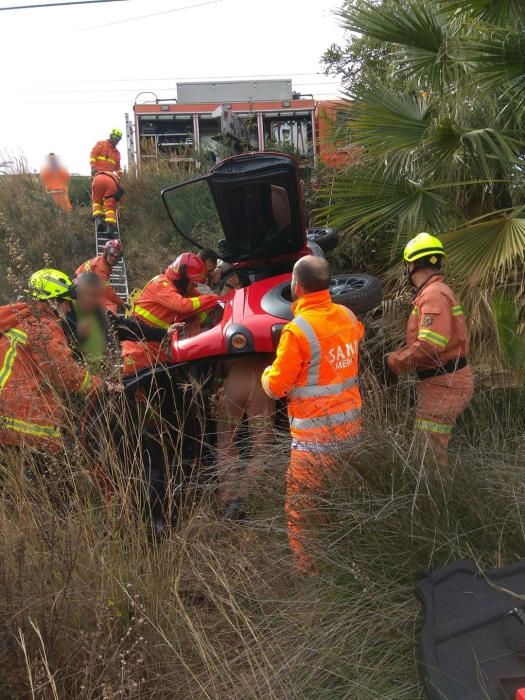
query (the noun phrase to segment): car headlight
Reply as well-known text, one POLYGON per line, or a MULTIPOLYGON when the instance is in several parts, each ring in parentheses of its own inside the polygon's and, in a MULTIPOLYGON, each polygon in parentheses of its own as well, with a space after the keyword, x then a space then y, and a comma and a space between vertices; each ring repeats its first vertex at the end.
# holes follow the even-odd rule
POLYGON ((231 347, 235 350, 239 351, 243 350, 247 347, 248 343, 248 339, 244 334, 239 332, 236 332, 231 335, 230 341, 231 347))

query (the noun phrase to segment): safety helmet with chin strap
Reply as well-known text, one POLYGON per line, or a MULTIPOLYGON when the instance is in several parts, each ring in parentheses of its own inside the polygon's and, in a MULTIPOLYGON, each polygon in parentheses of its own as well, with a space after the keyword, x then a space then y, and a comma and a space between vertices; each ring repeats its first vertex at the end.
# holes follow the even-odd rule
POLYGON ((121 139, 123 134, 121 129, 115 128, 110 132, 110 139, 121 139))

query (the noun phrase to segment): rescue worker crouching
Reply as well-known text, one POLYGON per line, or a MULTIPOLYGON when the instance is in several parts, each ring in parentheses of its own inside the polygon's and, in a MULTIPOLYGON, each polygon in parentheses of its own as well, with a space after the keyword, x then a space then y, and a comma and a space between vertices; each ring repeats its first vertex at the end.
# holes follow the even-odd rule
POLYGON ((113 128, 108 139, 96 143, 91 152, 90 157, 91 174, 93 178, 92 183, 92 197, 93 217, 97 227, 97 231, 106 233, 109 237, 116 230, 117 218, 117 209, 120 201, 125 193, 120 183, 123 173, 120 162, 120 153, 116 147, 122 138, 122 130, 113 128))
POLYGON ((337 453, 345 444, 350 445, 358 438, 361 428, 361 397, 358 386, 358 349, 365 329, 350 310, 331 301, 329 290, 331 268, 325 259, 306 255, 298 261, 293 270, 292 287, 294 319, 284 327, 273 364, 265 370, 262 376, 262 384, 267 394, 274 399, 287 397, 292 441, 291 457, 286 478, 287 488, 285 505, 288 521, 288 536, 298 573, 313 574, 317 573, 317 564, 310 548, 308 527, 324 521, 317 500, 329 482, 340 477, 343 463, 337 460, 337 453))
POLYGON ((104 246, 102 253, 79 266, 75 272, 75 278, 85 272, 93 272, 104 281, 105 289, 106 309, 116 313, 118 309, 124 306, 124 300, 117 295, 110 283, 110 279, 112 272, 112 268, 119 263, 123 254, 123 247, 119 240, 115 239, 107 242, 104 246))
POLYGON ((87 394, 101 386, 101 380, 87 369, 76 362, 68 345, 59 321, 59 316, 64 306, 70 301, 74 292, 71 280, 62 272, 52 269, 43 269, 34 273, 29 280, 29 292, 32 299, 0 307, 0 444, 21 447, 52 453, 59 452, 62 446, 63 429, 66 422, 65 401, 69 393, 87 394))
POLYGON ((456 420, 469 404, 473 394, 473 375, 468 363, 469 338, 464 311, 450 288, 445 284, 441 271, 441 262, 446 256, 442 243, 439 239, 427 233, 421 233, 410 241, 403 251, 409 282, 417 289, 407 327, 405 345, 399 350, 388 355, 388 366, 397 375, 414 371, 418 374, 415 427, 419 450, 423 456, 428 455, 435 466, 443 468, 448 467, 448 447, 456 420))
MULTIPOLYGON (((203 306, 219 299, 215 294, 199 295, 196 285, 205 282, 206 278, 204 263, 195 253, 183 253, 167 268, 164 274, 159 274, 147 283, 134 302, 133 316, 147 324, 165 330, 175 323, 197 311, 203 306)), ((123 366, 124 375, 137 372, 158 362, 164 363, 169 361, 169 356, 159 342, 148 342, 126 341, 122 344, 123 366)))

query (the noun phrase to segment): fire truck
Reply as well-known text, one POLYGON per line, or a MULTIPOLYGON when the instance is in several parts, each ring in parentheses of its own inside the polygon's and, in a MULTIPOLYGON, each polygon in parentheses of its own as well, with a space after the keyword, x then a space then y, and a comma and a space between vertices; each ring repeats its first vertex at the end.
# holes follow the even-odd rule
POLYGON ((311 95, 304 95, 294 92, 291 79, 245 81, 177 83, 177 99, 135 102, 132 117, 126 115, 128 162, 130 169, 169 167, 189 167, 201 161, 203 157, 213 161, 220 160, 225 154, 225 145, 233 152, 275 150, 288 152, 302 158, 334 168, 344 167, 354 155, 347 138, 343 147, 333 135, 339 112, 346 105, 342 100, 318 101, 311 95))

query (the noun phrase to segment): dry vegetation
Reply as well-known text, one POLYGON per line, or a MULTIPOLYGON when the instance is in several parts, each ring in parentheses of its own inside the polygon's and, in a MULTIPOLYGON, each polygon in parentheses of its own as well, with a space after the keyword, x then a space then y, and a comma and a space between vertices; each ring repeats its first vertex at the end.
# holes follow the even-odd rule
MULTIPOLYGON (((453 446, 450 472, 442 482, 431 484, 411 453, 411 382, 389 387, 378 382, 369 358, 364 356, 365 437, 353 454, 340 454, 345 478, 320 500, 332 517, 331 526, 318 531, 316 550, 321 572, 317 579, 297 579, 292 571, 282 507, 287 448, 281 437, 269 446, 262 494, 251 503, 251 518, 243 525, 226 522, 217 507, 213 484, 187 483, 180 522, 161 543, 154 544, 137 503, 144 489, 143 468, 136 450, 139 428, 127 429, 127 449, 118 456, 110 432, 99 432, 104 460, 94 461, 78 436, 79 406, 70 406, 67 448, 42 475, 38 456, 3 450, 0 454, 0 698, 68 699, 287 700, 416 700, 422 697, 415 662, 416 636, 421 614, 412 589, 420 572, 460 558, 473 558, 481 567, 504 565, 524 556, 523 391, 478 388, 475 401, 459 425, 453 446), (116 491, 110 501, 93 473, 101 462, 112 471, 116 491)), ((92 250, 88 210, 70 219, 56 214, 31 179, 0 178, 1 232, 11 250, 21 250, 20 260, 1 261, 18 272, 3 279, 2 295, 9 297, 26 270, 36 267, 49 253, 54 264, 69 269, 92 250)), ((143 184, 138 183, 129 212, 148 206, 154 219, 133 219, 126 233, 132 263, 143 253, 138 232, 148 228, 148 240, 163 241, 162 255, 143 264, 155 268, 172 246, 168 223, 156 213, 143 184)), ((120 398, 104 406, 105 421, 125 415, 120 398)))

